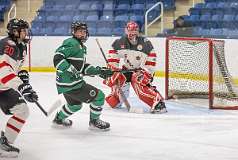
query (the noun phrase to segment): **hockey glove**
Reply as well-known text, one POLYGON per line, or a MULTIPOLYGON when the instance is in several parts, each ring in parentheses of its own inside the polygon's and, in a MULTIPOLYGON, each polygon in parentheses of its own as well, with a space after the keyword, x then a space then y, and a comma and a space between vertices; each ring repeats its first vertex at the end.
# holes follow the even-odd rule
POLYGON ((71 73, 72 73, 75 78, 79 78, 81 76, 81 72, 76 69, 73 65, 69 65, 71 66, 66 70, 71 73))
POLYGON ((32 88, 30 84, 26 84, 24 83, 22 84, 18 87, 18 89, 19 91, 25 99, 29 102, 34 102, 38 101, 38 96, 34 90, 32 88))
POLYGON ((99 76, 100 77, 104 79, 106 79, 112 76, 113 75, 113 71, 111 69, 104 67, 100 67, 98 66, 96 67, 97 73, 99 76))
POLYGON ((29 74, 27 70, 22 70, 18 72, 18 76, 23 82, 24 83, 28 84, 29 82, 29 74))

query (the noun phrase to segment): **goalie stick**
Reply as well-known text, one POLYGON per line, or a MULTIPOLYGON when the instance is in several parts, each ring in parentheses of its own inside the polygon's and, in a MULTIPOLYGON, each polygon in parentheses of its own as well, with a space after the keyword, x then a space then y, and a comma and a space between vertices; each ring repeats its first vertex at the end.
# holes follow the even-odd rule
MULTIPOLYGON (((117 85, 120 96, 119 96, 122 101, 125 105, 129 113, 130 112, 140 113, 143 111, 139 110, 133 109, 132 108, 129 102, 121 89, 120 85, 119 87, 119 83, 117 80, 117 85)), ((97 38, 96 39, 97 44, 100 49, 101 53, 102 54, 104 59, 107 65, 108 63, 108 61, 102 48, 97 38)), ((138 70, 137 68, 136 70, 138 70)), ((133 71, 135 71, 134 69, 133 71)))

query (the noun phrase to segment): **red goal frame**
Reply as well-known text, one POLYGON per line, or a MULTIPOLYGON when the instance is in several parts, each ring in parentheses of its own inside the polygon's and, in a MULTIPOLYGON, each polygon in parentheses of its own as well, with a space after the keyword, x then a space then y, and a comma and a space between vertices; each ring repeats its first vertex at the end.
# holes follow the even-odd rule
MULTIPOLYGON (((215 109, 234 110, 238 110, 238 105, 232 106, 214 106, 214 102, 213 85, 213 59, 214 57, 213 50, 214 52, 213 47, 214 41, 220 41, 207 38, 202 38, 184 37, 167 37, 166 40, 166 44, 165 63, 165 99, 167 100, 172 98, 170 97, 168 92, 169 88, 169 49, 170 41, 172 40, 176 40, 187 41, 185 40, 192 41, 196 41, 207 42, 208 44, 209 50, 208 48, 209 52, 208 58, 209 56, 208 71, 208 97, 209 109, 215 109)), ((237 101, 238 103, 238 98, 237 101)))

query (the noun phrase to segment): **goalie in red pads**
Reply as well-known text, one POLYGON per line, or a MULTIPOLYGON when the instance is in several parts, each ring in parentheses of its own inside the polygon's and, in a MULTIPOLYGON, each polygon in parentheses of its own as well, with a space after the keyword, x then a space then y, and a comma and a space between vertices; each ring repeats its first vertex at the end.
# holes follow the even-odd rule
POLYGON ((154 86, 151 85, 153 79, 153 75, 156 64, 156 54, 153 49, 151 42, 147 39, 143 37, 139 36, 139 27, 137 23, 133 21, 127 23, 125 30, 126 35, 114 41, 112 45, 112 49, 109 50, 108 55, 108 64, 111 69, 115 70, 128 70, 128 72, 114 72, 114 75, 105 81, 103 82, 111 88, 111 94, 106 97, 106 101, 112 108, 116 108, 121 106, 122 102, 119 93, 118 87, 120 87, 125 96, 128 97, 129 93, 130 83, 138 97, 150 107, 151 113, 162 113, 167 112, 165 104, 164 99, 154 86), (119 68, 121 59, 124 63, 121 68, 119 68))

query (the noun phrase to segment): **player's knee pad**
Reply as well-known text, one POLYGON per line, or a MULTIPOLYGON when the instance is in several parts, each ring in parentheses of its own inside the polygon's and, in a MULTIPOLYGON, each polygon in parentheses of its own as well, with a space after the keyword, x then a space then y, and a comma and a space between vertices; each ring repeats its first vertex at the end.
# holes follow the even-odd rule
POLYGON ((29 114, 29 109, 26 103, 21 103, 14 106, 14 107, 10 109, 10 112, 20 118, 24 119, 24 120, 28 118, 29 114))
POLYGON ((92 102, 92 104, 96 106, 100 106, 104 105, 105 98, 105 94, 100 90, 98 90, 98 93, 96 97, 92 102))
POLYGON ((110 107, 114 108, 118 107, 118 106, 120 103, 119 97, 118 97, 114 95, 108 95, 110 96, 106 97, 106 101, 110 106, 110 107))

